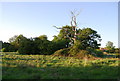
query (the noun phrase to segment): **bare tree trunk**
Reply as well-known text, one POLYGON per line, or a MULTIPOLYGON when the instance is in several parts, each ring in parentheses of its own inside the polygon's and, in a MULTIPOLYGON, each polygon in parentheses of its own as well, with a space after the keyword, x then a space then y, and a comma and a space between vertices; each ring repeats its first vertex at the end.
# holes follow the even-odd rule
MULTIPOLYGON (((70 45, 70 46, 74 45, 75 41, 76 43, 77 37, 77 25, 76 18, 79 14, 80 13, 76 14, 75 15, 75 11, 71 11, 72 19, 70 23, 71 23, 72 31, 72 32, 68 32, 68 34, 71 33, 72 34, 73 31, 74 33, 72 37, 69 37, 68 35, 65 37, 69 38, 70 42, 71 40, 70 45)), ((62 29, 63 28, 59 27, 53 26, 58 29, 62 29)), ((67 28, 66 31, 67 33, 67 28)))
POLYGON ((73 40, 75 44, 76 40, 77 36, 76 38, 77 32, 77 26, 76 17, 77 15, 78 17, 79 13, 76 15, 75 16, 75 12, 71 11, 72 16, 71 25, 72 26, 72 30, 74 33, 74 35, 72 39, 73 39, 73 40))

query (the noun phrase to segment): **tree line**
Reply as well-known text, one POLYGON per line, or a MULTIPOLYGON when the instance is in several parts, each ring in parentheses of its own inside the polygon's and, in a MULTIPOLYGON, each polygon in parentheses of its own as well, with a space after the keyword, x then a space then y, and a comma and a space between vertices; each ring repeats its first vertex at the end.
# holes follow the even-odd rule
POLYGON ((66 25, 61 28, 59 34, 55 36, 54 37, 52 41, 49 41, 47 36, 45 35, 41 35, 37 37, 32 38, 28 38, 22 35, 23 34, 12 36, 9 40, 9 42, 2 42, 2 51, 5 52, 17 52, 21 54, 29 54, 50 55, 52 54, 68 56, 80 55, 85 53, 86 54, 91 54, 99 56, 105 51, 105 49, 110 49, 108 50, 110 51, 106 50, 109 52, 117 52, 120 50, 118 49, 115 50, 115 47, 114 47, 112 42, 109 41, 106 45, 106 48, 104 49, 103 50, 99 50, 100 46, 101 36, 98 34, 96 33, 98 32, 90 28, 76 29, 77 34, 76 37, 76 41, 72 41, 75 39, 72 39, 74 35, 74 33, 71 26, 66 25))
MULTIPOLYGON (((72 14, 71 21, 71 26, 68 25, 60 27, 53 26, 56 27, 58 29, 60 29, 60 31, 58 35, 54 35, 54 37, 52 41, 49 41, 46 35, 42 35, 37 37, 32 38, 28 38, 22 35, 16 35, 12 37, 9 39, 9 43, 7 42, 3 42, 3 47, 2 51, 7 52, 17 52, 21 54, 34 54, 49 55, 53 54, 55 55, 72 56, 83 56, 83 57, 87 55, 101 56, 102 54, 105 50, 99 50, 101 44, 100 43, 101 39, 102 40, 100 35, 94 30, 90 28, 85 28, 81 29, 77 27, 76 17, 80 14, 74 14, 76 13, 71 11, 71 16, 72 14)), ((109 46, 113 43, 111 43, 109 42, 108 46, 106 46, 106 49, 110 50, 107 52, 115 52, 114 47, 109 46)), ((118 52, 118 49, 117 50, 118 52)))
POLYGON ((51 41, 49 41, 46 35, 42 35, 38 37, 31 38, 27 38, 21 34, 22 35, 16 35, 12 37, 9 40, 9 44, 8 42, 4 42, 2 47, 3 47, 2 51, 7 52, 12 52, 17 51, 21 54, 43 54, 48 55, 52 54, 56 51, 62 49, 72 47, 75 49, 77 48, 82 50, 86 50, 88 48, 95 48, 93 49, 99 48, 100 44, 98 44, 98 41, 100 37, 101 36, 96 33, 98 32, 90 28, 77 29, 77 34, 78 34, 76 38, 76 40, 74 44, 71 42, 73 35, 74 32, 72 31, 72 27, 67 25, 65 26, 63 26, 58 35, 53 37, 55 38, 51 41))

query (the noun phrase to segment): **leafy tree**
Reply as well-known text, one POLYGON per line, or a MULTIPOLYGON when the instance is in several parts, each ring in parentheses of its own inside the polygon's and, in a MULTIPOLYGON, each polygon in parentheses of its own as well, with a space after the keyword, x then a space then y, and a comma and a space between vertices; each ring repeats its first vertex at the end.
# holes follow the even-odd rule
POLYGON ((100 37, 101 38, 99 34, 96 33, 98 32, 90 28, 85 28, 81 30, 80 28, 78 31, 77 40, 79 40, 84 48, 85 50, 88 46, 89 47, 96 49, 99 48, 100 44, 98 44, 98 41, 101 41, 100 37))
POLYGON ((37 52, 36 47, 33 41, 34 40, 28 39, 27 38, 25 39, 20 41, 20 46, 18 50, 19 53, 22 54, 36 54, 37 52))
POLYGON ((115 46, 113 46, 113 42, 109 41, 106 43, 106 47, 105 47, 107 50, 107 52, 111 53, 115 52, 115 46))
POLYGON ((90 28, 76 29, 76 39, 75 43, 73 39, 74 35, 74 32, 72 31, 72 27, 67 25, 65 26, 63 26, 62 29, 61 29, 59 34, 57 35, 59 36, 54 36, 53 42, 56 42, 57 43, 56 47, 57 46, 59 51, 59 49, 67 48, 71 48, 69 52, 68 53, 73 56, 77 54, 79 51, 80 50, 88 50, 88 48, 91 49, 91 48, 94 49, 98 49, 100 45, 98 42, 98 41, 102 40, 99 38, 101 38, 99 34, 96 33, 98 32, 90 28), (72 42, 74 43, 71 43, 72 42))
POLYGON ((2 51, 5 52, 16 52, 18 50, 16 49, 15 48, 15 47, 9 43, 5 42, 3 43, 2 44, 2 51))
POLYGON ((37 50, 38 54, 47 55, 49 55, 53 53, 55 49, 55 48, 54 44, 55 45, 52 41, 47 40, 47 36, 45 35, 41 35, 41 36, 34 38, 34 43, 36 47, 36 52, 37 50))
POLYGON ((21 33, 21 35, 16 35, 10 38, 9 41, 11 45, 15 46, 16 49, 19 49, 20 45, 20 42, 23 41, 25 41, 23 40, 28 38, 24 37, 21 33))
MULTIPOLYGON (((90 28, 85 28, 83 29, 77 29, 76 34, 77 32, 76 39, 76 43, 82 44, 80 45, 81 47, 81 49, 86 49, 88 47, 95 48, 93 49, 99 48, 100 44, 98 44, 98 41, 100 41, 100 37, 101 38, 99 34, 96 33, 98 32, 90 28)), ((66 40, 66 42, 64 46, 67 45, 68 47, 71 42, 71 40, 74 40, 72 39, 74 35, 72 34, 74 33, 71 28, 73 27, 67 26, 63 26, 62 29, 61 29, 59 34, 57 35, 59 36, 55 36, 53 40, 54 41, 58 42, 56 41, 60 42, 60 40, 63 41, 61 40, 66 40), (66 27, 66 31, 65 29, 66 27)))
POLYGON ((19 44, 18 52, 21 54, 38 54, 45 55, 49 55, 55 52, 54 51, 54 50, 57 51, 53 48, 55 48, 54 43, 51 41, 47 40, 47 36, 45 35, 41 35, 41 36, 33 38, 29 38, 29 39, 23 36, 18 37, 19 41, 18 45, 19 44))
POLYGON ((12 44, 14 44, 18 36, 19 35, 14 35, 13 37, 9 38, 9 42, 12 44))
POLYGON ((55 38, 51 41, 54 42, 55 46, 56 46, 55 49, 57 50, 70 47, 70 42, 72 39, 71 40, 72 35, 73 31, 72 33, 72 28, 70 26, 66 25, 67 26, 63 26, 60 31, 60 33, 56 36, 53 37, 55 38))
POLYGON ((73 40, 72 38, 74 37, 74 32, 72 31, 72 27, 67 25, 65 26, 64 26, 61 28, 59 29, 61 29, 58 35, 53 37, 55 38, 51 41, 55 42, 58 48, 58 50, 64 48, 66 48, 72 46, 74 41, 73 40))
POLYGON ((38 37, 39 39, 43 40, 47 40, 47 36, 46 35, 42 35, 38 37))
POLYGON ((38 37, 39 38, 35 38, 35 41, 34 41, 37 46, 38 51, 39 49, 39 54, 46 54, 47 50, 48 46, 47 48, 48 42, 46 39, 42 39, 38 37))
POLYGON ((106 48, 114 48, 113 43, 114 42, 108 41, 106 44, 106 48))
POLYGON ((32 38, 29 39, 23 36, 24 35, 19 35, 14 39, 15 40, 11 42, 10 41, 11 45, 15 46, 16 50, 17 49, 20 54, 36 54, 36 52, 35 48, 36 50, 35 45, 32 38))
MULTIPOLYGON (((92 48, 94 49, 99 48, 100 44, 98 44, 98 40, 100 41, 101 39, 99 38, 101 38, 99 34, 96 33, 98 32, 90 28, 78 29, 77 24, 76 17, 80 14, 78 13, 77 15, 75 11, 71 11, 71 16, 72 14, 71 21, 71 26, 65 25, 67 26, 59 27, 53 26, 57 28, 57 29, 61 29, 59 34, 57 35, 59 36, 55 36, 53 40, 54 41, 58 42, 57 43, 64 40, 64 43, 62 41, 61 45, 64 44, 63 46, 70 47, 71 47, 71 49, 69 53, 74 54, 78 53, 77 52, 77 50, 75 52, 75 49, 79 49, 84 50, 88 49, 89 48, 87 47, 92 48), (65 42, 66 41, 68 42, 65 42)), ((60 49, 64 48, 66 47, 63 47, 60 49)))
POLYGON ((69 26, 67 25, 61 28, 62 27, 58 27, 54 26, 55 27, 58 29, 61 29, 60 33, 61 31, 62 33, 58 35, 62 35, 62 37, 69 39, 70 43, 69 41, 69 46, 71 46, 76 42, 77 32, 77 25, 76 18, 79 14, 78 12, 76 15, 76 11, 71 11, 71 16, 72 14, 71 20, 70 24, 71 22, 71 26, 69 26))

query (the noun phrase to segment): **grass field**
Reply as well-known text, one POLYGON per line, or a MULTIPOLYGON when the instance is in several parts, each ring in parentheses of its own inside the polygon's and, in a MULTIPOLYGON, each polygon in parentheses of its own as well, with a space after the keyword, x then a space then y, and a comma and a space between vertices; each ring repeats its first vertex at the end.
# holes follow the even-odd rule
POLYGON ((64 57, 48 55, 20 55, 16 53, 1 53, 2 58, 2 62, 0 62, 1 63, 0 66, 2 66, 2 78, 5 79, 118 79, 119 75, 118 69, 120 60, 117 58, 107 58, 89 59, 79 59, 72 57, 64 57))

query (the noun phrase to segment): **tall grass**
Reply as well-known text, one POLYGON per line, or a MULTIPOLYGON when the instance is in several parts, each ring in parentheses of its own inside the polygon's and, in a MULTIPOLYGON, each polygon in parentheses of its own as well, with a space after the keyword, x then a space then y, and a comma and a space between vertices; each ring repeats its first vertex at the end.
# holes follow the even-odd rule
POLYGON ((82 79, 117 79, 118 77, 118 69, 119 65, 118 64, 120 61, 118 58, 111 58, 91 59, 79 59, 72 57, 53 56, 51 55, 21 55, 13 53, 2 53, 2 62, 3 79, 79 79, 77 78, 82 79))

